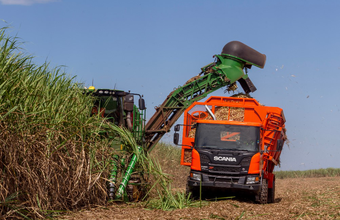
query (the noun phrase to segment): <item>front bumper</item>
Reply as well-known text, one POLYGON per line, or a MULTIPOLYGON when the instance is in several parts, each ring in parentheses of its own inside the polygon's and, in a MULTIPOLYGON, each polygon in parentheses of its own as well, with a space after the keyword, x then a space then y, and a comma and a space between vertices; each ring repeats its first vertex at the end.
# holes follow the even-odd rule
POLYGON ((222 189, 239 190, 251 191, 255 193, 257 193, 260 189, 260 183, 248 184, 246 184, 246 180, 247 176, 246 175, 242 176, 231 176, 213 175, 201 173, 201 181, 199 181, 190 177, 188 177, 188 185, 190 188, 194 188, 198 187, 222 189))

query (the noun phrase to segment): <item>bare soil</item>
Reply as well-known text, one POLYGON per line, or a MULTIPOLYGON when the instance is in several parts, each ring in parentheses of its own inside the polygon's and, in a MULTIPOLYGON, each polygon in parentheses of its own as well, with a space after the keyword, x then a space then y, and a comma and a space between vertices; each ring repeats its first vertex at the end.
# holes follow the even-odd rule
POLYGON ((153 210, 148 210, 141 204, 116 204, 105 207, 96 207, 89 210, 68 213, 68 215, 60 216, 60 219, 67 219, 71 220, 80 219, 340 219, 340 177, 326 177, 324 178, 302 178, 280 179, 276 179, 276 196, 275 203, 262 205, 254 203, 252 200, 241 197, 219 201, 202 202, 202 207, 179 209, 171 211, 153 210))

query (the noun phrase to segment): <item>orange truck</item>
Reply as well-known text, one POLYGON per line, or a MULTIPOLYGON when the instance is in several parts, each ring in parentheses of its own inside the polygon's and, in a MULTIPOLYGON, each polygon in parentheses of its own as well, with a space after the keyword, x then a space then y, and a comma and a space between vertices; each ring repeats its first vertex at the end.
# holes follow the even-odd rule
POLYGON ((264 106, 260 104, 253 98, 221 97, 213 96, 203 102, 194 102, 184 113, 184 124, 175 126, 174 143, 178 145, 180 127, 183 126, 181 161, 181 165, 190 166, 191 169, 187 184, 187 192, 196 198, 201 195, 211 191, 225 191, 229 192, 240 191, 254 196, 255 201, 262 204, 275 202, 275 175, 273 172, 275 166, 279 164, 280 155, 286 138, 285 119, 282 108, 264 106))

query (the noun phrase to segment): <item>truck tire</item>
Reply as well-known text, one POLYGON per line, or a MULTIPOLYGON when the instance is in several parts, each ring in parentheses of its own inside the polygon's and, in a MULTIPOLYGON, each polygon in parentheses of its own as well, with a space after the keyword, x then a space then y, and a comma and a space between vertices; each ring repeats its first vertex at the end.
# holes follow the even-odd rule
POLYGON ((256 196, 255 198, 256 202, 260 203, 261 204, 266 204, 268 201, 268 187, 267 180, 265 179, 262 180, 262 185, 260 191, 256 196))
POLYGON ((268 189, 268 203, 274 203, 275 201, 275 179, 273 182, 273 187, 270 189, 268 189))
POLYGON ((198 199, 199 197, 199 193, 198 189, 196 189, 197 187, 192 188, 188 186, 188 182, 186 186, 186 195, 188 198, 190 194, 190 199, 198 199))

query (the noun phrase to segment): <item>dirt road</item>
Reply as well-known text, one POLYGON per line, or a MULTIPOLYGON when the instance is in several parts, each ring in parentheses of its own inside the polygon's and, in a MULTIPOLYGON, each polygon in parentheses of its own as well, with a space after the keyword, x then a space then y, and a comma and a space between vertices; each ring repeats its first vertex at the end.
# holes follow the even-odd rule
POLYGON ((263 205, 257 204, 248 199, 238 198, 214 202, 205 202, 206 205, 201 207, 180 209, 172 211, 152 210, 148 210, 138 205, 114 205, 106 207, 99 207, 89 210, 71 213, 60 218, 72 220, 79 219, 103 219, 107 220, 112 219, 277 219, 340 219, 340 177, 328 177, 324 178, 303 178, 276 180, 276 198, 275 203, 263 205))

